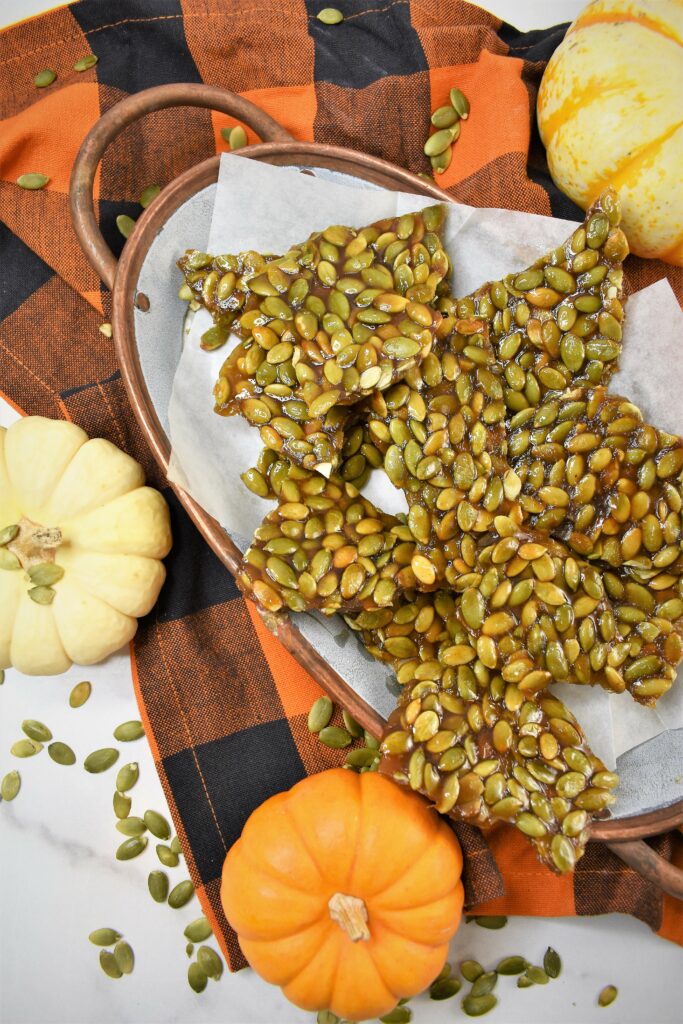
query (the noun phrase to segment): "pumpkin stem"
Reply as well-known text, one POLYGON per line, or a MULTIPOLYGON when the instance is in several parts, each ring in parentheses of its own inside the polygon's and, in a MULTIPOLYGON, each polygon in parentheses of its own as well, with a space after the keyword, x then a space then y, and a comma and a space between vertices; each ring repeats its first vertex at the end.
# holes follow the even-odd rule
POLYGON ((62 541, 62 534, 60 528, 46 527, 35 523, 29 519, 24 517, 18 522, 19 532, 13 541, 5 546, 18 558, 24 570, 28 570, 34 565, 55 561, 56 551, 62 541))
POLYGON ((365 941, 370 941, 370 933, 367 922, 368 918, 367 907, 361 898, 337 892, 329 899, 328 904, 330 916, 348 936, 352 942, 365 941))

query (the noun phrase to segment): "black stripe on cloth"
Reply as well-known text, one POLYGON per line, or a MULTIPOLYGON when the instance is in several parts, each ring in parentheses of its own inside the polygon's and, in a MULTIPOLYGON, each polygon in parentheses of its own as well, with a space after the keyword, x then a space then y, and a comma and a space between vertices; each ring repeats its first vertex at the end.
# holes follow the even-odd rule
POLYGON ((384 77, 396 75, 405 75, 428 70, 428 64, 417 33, 411 24, 408 0, 337 0, 333 3, 346 17, 341 24, 329 26, 319 22, 315 16, 321 10, 331 5, 325 0, 305 0, 309 15, 309 32, 315 44, 314 77, 316 81, 323 81, 349 88, 363 88, 384 77))
POLYGON ((571 23, 563 23, 542 30, 520 31, 507 23, 503 22, 498 32, 498 36, 509 48, 509 57, 517 57, 529 62, 548 61, 554 51, 562 41, 571 23))
POLYGON ((0 322, 17 310, 28 297, 54 276, 53 270, 0 220, 0 322))
POLYGON ((113 374, 103 379, 68 389, 61 392, 62 399, 66 399, 74 395, 92 388, 97 388, 107 384, 113 383, 121 378, 121 372, 117 369, 113 374))

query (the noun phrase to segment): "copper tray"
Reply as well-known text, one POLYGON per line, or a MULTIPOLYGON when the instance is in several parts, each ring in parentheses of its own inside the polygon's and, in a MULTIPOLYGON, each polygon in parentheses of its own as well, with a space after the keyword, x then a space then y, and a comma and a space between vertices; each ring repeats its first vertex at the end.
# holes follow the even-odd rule
MULTIPOLYGON (((98 230, 92 190, 95 173, 105 149, 127 125, 153 111, 178 106, 197 106, 227 113, 251 127, 265 142, 237 152, 239 156, 278 165, 331 169, 389 188, 448 203, 451 197, 439 187, 381 159, 330 145, 297 142, 272 118, 238 95, 207 85, 175 84, 149 89, 121 101, 101 117, 86 136, 73 168, 70 189, 71 212, 75 230, 88 260, 113 294, 113 337, 124 382, 135 415, 158 464, 166 472, 170 455, 170 444, 151 399, 141 367, 135 334, 134 312, 149 309, 149 299, 137 286, 147 252, 170 217, 189 199, 217 180, 220 159, 217 155, 188 170, 168 185, 140 216, 118 263, 98 230)), ((625 818, 614 818, 594 824, 591 839, 606 842, 611 850, 663 890, 683 900, 683 873, 655 853, 642 839, 679 826, 683 823, 683 799, 667 806, 625 818)), ((383 718, 350 687, 304 638, 287 614, 263 615, 268 627, 318 682, 370 732, 379 736, 385 724, 383 718)), ((173 487, 178 497, 206 541, 231 572, 236 573, 242 554, 221 526, 179 487, 173 487)))

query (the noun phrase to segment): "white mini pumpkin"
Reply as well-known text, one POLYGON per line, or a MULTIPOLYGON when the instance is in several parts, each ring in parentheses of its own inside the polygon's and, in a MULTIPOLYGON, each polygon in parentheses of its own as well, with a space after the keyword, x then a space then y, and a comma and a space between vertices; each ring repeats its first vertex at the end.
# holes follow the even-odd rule
POLYGON ((145 486, 142 466, 107 440, 89 439, 85 431, 70 422, 27 416, 0 432, 0 540, 6 541, 0 548, 0 668, 12 667, 28 675, 61 674, 74 663, 86 665, 99 662, 131 640, 137 630, 137 619, 151 610, 166 576, 161 559, 169 552, 171 544, 168 505, 158 490, 145 486))

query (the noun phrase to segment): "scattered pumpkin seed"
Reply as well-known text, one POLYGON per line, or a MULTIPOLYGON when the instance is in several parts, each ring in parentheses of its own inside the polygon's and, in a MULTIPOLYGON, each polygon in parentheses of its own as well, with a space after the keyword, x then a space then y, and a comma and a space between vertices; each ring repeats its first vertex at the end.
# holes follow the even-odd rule
POLYGON ((43 748, 42 743, 34 741, 30 739, 22 739, 15 742, 10 748, 10 752, 13 756, 21 758, 31 757, 39 753, 43 748))
POLYGON ((50 741, 53 737, 51 730, 40 721, 27 719, 22 722, 22 731, 31 739, 44 743, 50 741))
POLYGON ((224 325, 217 324, 207 329, 201 336, 200 341, 200 347, 205 351, 213 351, 223 346, 226 342, 229 335, 229 328, 224 325))
POLYGON ((488 995, 495 988, 498 978, 496 971, 488 971, 480 975, 475 981, 472 986, 470 994, 474 997, 488 995))
POLYGON ((128 215, 124 214, 116 216, 116 225, 121 235, 126 239, 128 239, 134 229, 136 221, 128 215))
POLYGON ((329 724, 333 713, 334 707, 330 698, 326 696, 320 696, 313 704, 310 709, 307 722, 309 731, 313 733, 318 733, 329 724))
POLYGON ((121 742, 130 742, 144 737, 144 728, 141 721, 137 720, 132 720, 121 724, 114 729, 113 735, 115 739, 121 742))
POLYGON ((317 20, 326 25, 335 25, 340 23, 344 20, 344 16, 342 12, 335 8, 325 8, 317 14, 317 20))
POLYGON ((535 965, 531 965, 525 970, 525 975, 532 983, 543 985, 547 984, 549 980, 549 976, 543 968, 535 965))
POLYGON ((125 765, 120 768, 117 774, 116 783, 116 789, 122 793, 126 792, 133 788, 139 779, 139 765, 134 762, 125 765))
POLYGON ((484 972, 483 966, 477 960, 465 960, 460 963, 460 971, 465 980, 473 984, 484 972))
POLYGON ((429 997, 433 1000, 443 1000, 451 998, 459 992, 461 988, 461 982, 456 977, 446 977, 436 981, 430 986, 429 993, 429 997))
POLYGON ((176 867, 179 862, 179 858, 177 854, 172 851, 169 847, 163 844, 157 844, 156 849, 157 857, 162 864, 167 867, 176 867))
POLYGON ((502 916, 475 916, 474 919, 475 923, 479 926, 491 930, 498 930, 504 928, 509 918, 502 916))
POLYGON ((320 741, 325 745, 333 749, 340 749, 350 745, 352 741, 352 737, 345 729, 335 726, 327 726, 318 733, 320 741))
POLYGON ((562 967, 561 959, 559 955, 552 947, 548 947, 543 959, 543 966, 545 971, 549 978, 554 979, 558 978, 560 975, 562 967))
POLYGON ((3 801, 13 801, 21 789, 21 778, 18 771, 14 770, 8 773, 4 776, 0 785, 0 795, 3 801))
POLYGON ((26 173, 19 176, 16 180, 17 185, 26 190, 39 190, 45 187, 48 183, 50 179, 47 175, 40 173, 26 173))
POLYGON ((30 567, 28 570, 28 577, 35 586, 52 586, 60 580, 61 580, 64 574, 64 569, 55 563, 40 563, 30 567))
POLYGON ((167 902, 169 906, 175 909, 179 909, 188 903, 194 894, 194 886, 191 880, 186 879, 175 886, 169 894, 167 902))
POLYGON ((105 927, 97 929, 90 933, 88 937, 90 942, 97 946, 111 946, 121 939, 121 934, 114 929, 105 927))
POLYGON ((219 980, 223 972, 223 963, 219 955, 209 946, 203 945, 199 947, 197 954, 197 961, 208 977, 214 980, 219 980))
POLYGON ((165 903, 168 896, 169 888, 169 882, 168 877, 163 871, 157 870, 152 870, 148 876, 148 888, 151 895, 154 900, 159 903, 165 903))
POLYGON ((345 763, 355 768, 362 768, 371 767, 379 761, 380 756, 377 750, 366 747, 352 750, 347 754, 345 763))
POLYGON ((116 829, 125 836, 132 837, 141 836, 148 829, 143 819, 137 816, 125 816, 116 823, 116 829))
POLYGON ((21 569, 21 564, 18 558, 10 551, 5 547, 0 547, 0 570, 15 571, 21 569))
POLYGON ((396 1008, 378 1019, 383 1023, 381 1024, 409 1024, 412 1020, 412 1012, 408 1006, 398 1004, 396 1008))
POLYGON ((74 71, 79 72, 87 71, 98 63, 98 57, 94 54, 90 54, 78 60, 74 65, 74 71))
POLYGON ((194 948, 194 944, 189 942, 188 941, 185 948, 188 958, 192 956, 193 954, 194 948))
POLYGON ((199 964, 196 961, 189 964, 188 969, 188 982, 193 991, 199 994, 205 990, 208 982, 207 976, 199 964))
POLYGON ((70 746, 60 741, 54 741, 48 745, 48 753, 51 759, 56 763, 63 766, 70 766, 76 763, 76 754, 70 746))
POLYGON ((457 122, 459 115, 452 105, 448 104, 440 107, 435 110, 431 116, 431 123, 438 129, 448 128, 453 126, 457 122))
POLYGON ((50 586, 36 586, 28 590, 28 595, 36 604, 43 605, 50 605, 53 601, 56 593, 50 586))
POLYGON ((182 847, 178 836, 174 836, 170 843, 170 848, 171 852, 177 855, 182 855, 182 847))
POLYGON ((372 749, 378 750, 380 745, 380 740, 370 734, 366 729, 364 732, 364 739, 366 746, 372 749))
POLYGON ((534 985, 534 982, 524 974, 517 978, 517 987, 521 989, 531 987, 534 985))
POLYGON ((5 681, 5 674, 4 670, 0 670, 0 685, 3 685, 5 681))
POLYGON ((69 704, 71 708, 78 708, 84 705, 90 697, 92 690, 92 684, 88 681, 82 681, 74 686, 69 696, 69 704))
POLYGON ((158 812, 151 810, 147 810, 144 814, 144 823, 149 830, 156 838, 163 839, 168 839, 171 835, 171 829, 169 824, 165 817, 158 812))
POLYGON ((598 1006, 605 1007, 611 1005, 615 1000, 618 994, 618 990, 616 986, 612 985, 608 985, 602 989, 598 996, 598 1006))
POLYGON ((458 88, 454 87, 450 89, 450 103, 454 109, 463 120, 468 118, 470 110, 470 106, 469 102, 462 92, 458 88))
POLYGON ((529 965, 528 961, 523 957, 519 956, 511 956, 503 959, 499 962, 495 969, 499 975, 512 976, 522 974, 529 965))
POLYGON ((84 760, 83 765, 86 771, 90 773, 100 773, 106 771, 115 764, 119 757, 119 751, 114 748, 102 748, 90 753, 84 760))
POLYGON ((330 1010, 321 1010, 317 1012, 316 1020, 316 1024, 339 1024, 340 1018, 330 1010))
POLYGON ((148 840, 146 836, 139 836, 126 839, 120 844, 116 851, 116 859, 123 861, 133 859, 143 853, 147 846, 148 840))
POLYGON ((191 922, 184 928, 184 934, 187 939, 193 942, 201 942, 209 938, 212 934, 212 928, 207 918, 202 915, 191 922))
POLYGON ((363 727, 357 722, 355 720, 345 708, 342 713, 344 724, 347 730, 354 739, 362 737, 364 732, 363 727))
POLYGON ((123 819, 129 816, 132 803, 131 798, 116 790, 113 795, 113 807, 116 818, 123 819))
POLYGON ((229 132, 227 139, 231 151, 235 151, 245 147, 248 141, 246 131, 240 124, 232 128, 229 132))
POLYGON ((34 77, 34 84, 36 88, 45 88, 52 84, 56 80, 57 76, 53 69, 45 68, 34 77))
POLYGON ((462 1008, 466 1015, 474 1017, 484 1015, 494 1008, 497 1004, 497 998, 492 994, 487 994, 476 996, 470 994, 462 1000, 462 1008))
POLYGON ((11 524, 0 530, 0 546, 4 546, 14 540, 17 536, 19 532, 19 526, 15 524, 11 524))
POLYGON ((106 322, 99 325, 99 330, 106 338, 111 338, 113 334, 113 329, 111 323, 106 322))
POLYGON ((153 184, 146 187, 142 192, 139 199, 140 204, 143 208, 147 208, 160 192, 161 188, 158 184, 153 184))
POLYGON ((109 977, 117 980, 121 978, 123 974, 117 963, 113 953, 107 950, 101 950, 99 956, 100 965, 104 973, 109 977))
POLYGON ((437 157, 446 150, 451 144, 453 137, 453 128, 447 128, 445 129, 440 129, 428 138, 424 146, 424 153, 429 157, 437 157))
POLYGON ((120 971, 124 974, 132 974, 134 967, 134 955, 132 947, 124 940, 120 940, 116 944, 113 951, 115 961, 120 971))

